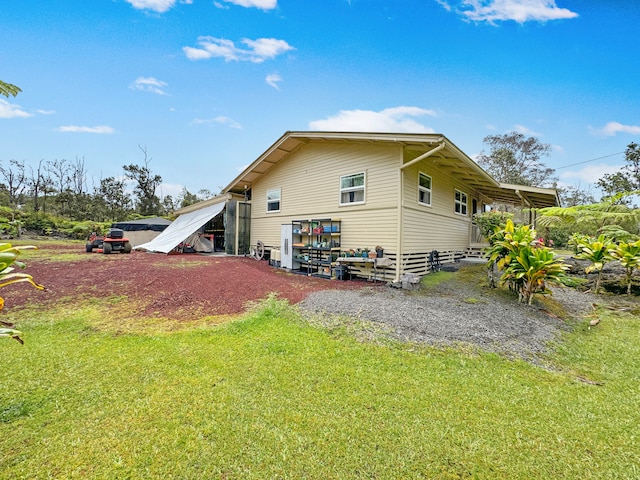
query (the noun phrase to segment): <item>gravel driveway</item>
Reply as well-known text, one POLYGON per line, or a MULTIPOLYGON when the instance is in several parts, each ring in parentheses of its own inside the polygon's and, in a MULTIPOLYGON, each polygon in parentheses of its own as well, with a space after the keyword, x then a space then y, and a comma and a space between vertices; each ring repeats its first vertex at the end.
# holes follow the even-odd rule
POLYGON ((344 316, 362 321, 372 322, 393 337, 400 340, 441 346, 452 345, 460 342, 477 346, 485 350, 534 361, 560 333, 570 328, 571 320, 578 319, 591 311, 595 296, 564 287, 552 287, 554 299, 560 303, 571 318, 561 320, 535 303, 531 306, 518 304, 517 298, 496 290, 485 287, 483 269, 475 266, 476 271, 477 282, 461 281, 456 276, 434 287, 424 287, 417 291, 407 291, 386 287, 375 287, 358 290, 339 290, 314 292, 298 305, 302 310, 323 317, 328 321, 336 316, 344 316))

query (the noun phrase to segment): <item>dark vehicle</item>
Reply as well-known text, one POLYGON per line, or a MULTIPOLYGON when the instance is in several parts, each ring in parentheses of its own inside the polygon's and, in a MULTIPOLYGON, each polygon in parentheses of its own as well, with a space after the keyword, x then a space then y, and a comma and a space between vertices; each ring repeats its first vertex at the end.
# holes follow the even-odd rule
POLYGON ((90 253, 94 251, 106 254, 115 253, 131 253, 132 247, 129 239, 125 238, 123 230, 112 227, 104 237, 99 237, 95 232, 90 235, 86 245, 86 252, 90 253))

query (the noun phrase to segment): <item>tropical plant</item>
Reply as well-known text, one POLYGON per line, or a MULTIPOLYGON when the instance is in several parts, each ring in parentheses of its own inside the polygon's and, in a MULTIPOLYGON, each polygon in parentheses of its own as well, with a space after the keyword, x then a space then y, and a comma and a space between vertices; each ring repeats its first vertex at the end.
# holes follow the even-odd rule
POLYGON ((581 252, 581 245, 588 243, 590 238, 590 236, 579 233, 574 233, 568 241, 568 245, 572 247, 575 255, 581 252))
POLYGON ((508 219, 513 219, 513 214, 505 211, 493 211, 474 214, 473 219, 478 226, 483 236, 488 239, 492 236, 495 230, 503 227, 508 219))
POLYGON ((618 260, 625 269, 625 280, 627 284, 627 294, 630 295, 632 286, 632 278, 634 270, 640 267, 640 240, 631 243, 621 242, 611 251, 611 255, 618 260))
POLYGON ((590 235, 599 235, 608 230, 615 233, 621 239, 626 236, 638 234, 638 226, 640 222, 640 210, 621 203, 627 197, 640 194, 640 191, 619 193, 596 204, 586 205, 579 205, 565 208, 561 207, 549 207, 536 210, 539 215, 538 225, 547 228, 559 226, 570 227, 574 233, 580 233, 590 235))
POLYGON ((503 283, 509 282, 510 284, 514 285, 518 293, 520 302, 525 302, 530 305, 536 293, 545 294, 551 293, 546 287, 547 281, 557 282, 564 276, 564 272, 569 267, 562 262, 558 260, 553 252, 546 247, 540 246, 537 247, 527 246, 519 249, 517 253, 506 268, 501 281, 503 283))
POLYGON ((605 264, 614 259, 611 253, 615 246, 611 239, 601 234, 598 238, 591 238, 584 240, 578 244, 579 252, 575 257, 588 260, 592 263, 585 268, 585 273, 597 272, 597 276, 595 288, 595 293, 599 293, 602 273, 605 264))
MULTIPOLYGON (((34 249, 38 247, 32 246, 13 246, 7 243, 0 243, 0 287, 15 283, 24 282, 28 282, 38 289, 43 290, 43 286, 36 283, 33 279, 31 275, 15 272, 15 267, 24 268, 25 264, 17 260, 21 250, 34 249)), ((20 337, 21 332, 13 328, 13 324, 8 322, 0 321, 0 337, 9 337, 13 338, 22 344, 23 340, 20 337)), ((4 306, 4 299, 0 296, 0 311, 4 306)))
POLYGON ((531 304, 536 293, 545 294, 551 293, 546 286, 547 281, 557 281, 563 276, 567 266, 561 261, 541 242, 536 241, 536 231, 527 225, 515 225, 509 218, 503 228, 496 228, 490 239, 490 246, 487 252, 488 260, 488 267, 493 271, 494 266, 504 271, 500 281, 501 285, 507 284, 510 289, 518 293, 519 301, 531 304))
POLYGON ((0 80, 0 95, 7 97, 11 96, 15 97, 17 94, 21 92, 21 89, 15 85, 8 83, 4 82, 0 80))

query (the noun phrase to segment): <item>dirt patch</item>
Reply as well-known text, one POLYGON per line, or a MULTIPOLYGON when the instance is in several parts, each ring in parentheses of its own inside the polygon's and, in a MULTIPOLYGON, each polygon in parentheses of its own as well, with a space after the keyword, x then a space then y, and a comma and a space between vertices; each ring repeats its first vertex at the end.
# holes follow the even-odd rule
POLYGON ((192 320, 205 315, 229 315, 243 313, 248 305, 273 293, 295 305, 312 292, 330 289, 357 289, 367 285, 363 282, 340 282, 291 274, 269 266, 267 262, 241 257, 191 255, 166 255, 135 251, 130 254, 116 254, 84 253, 84 244, 42 246, 37 259, 24 258, 27 264, 25 272, 31 274, 36 281, 46 287, 46 291, 39 291, 24 284, 9 285, 1 291, 8 309, 31 304, 45 305, 60 301, 73 302, 80 298, 96 298, 106 300, 116 297, 126 297, 128 312, 121 312, 129 316, 161 317, 179 320, 192 320), (56 261, 56 256, 65 255, 65 261, 56 261), (50 252, 49 256, 41 255, 50 252))

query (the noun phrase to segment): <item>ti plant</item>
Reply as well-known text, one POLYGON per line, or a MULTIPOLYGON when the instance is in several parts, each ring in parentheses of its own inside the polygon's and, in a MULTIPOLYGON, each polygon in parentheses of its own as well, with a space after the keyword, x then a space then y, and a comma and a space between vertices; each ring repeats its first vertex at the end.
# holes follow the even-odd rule
POLYGON ((491 246, 487 253, 489 259, 488 264, 492 269, 494 264, 503 272, 500 284, 508 284, 510 289, 517 292, 520 302, 532 303, 535 294, 549 294, 546 283, 557 281, 563 276, 567 267, 562 261, 558 260, 550 249, 535 241, 536 231, 525 225, 516 226, 508 219, 503 229, 496 228, 491 240, 491 246))
POLYGON ((619 243, 616 247, 611 250, 611 255, 618 260, 625 269, 627 288, 627 295, 631 295, 632 283, 632 278, 634 270, 640 267, 640 240, 627 243, 623 242, 619 243))
POLYGON ((531 304, 536 293, 547 294, 551 292, 546 288, 546 282, 557 282, 563 275, 568 266, 556 258, 555 254, 546 247, 537 246, 539 247, 526 246, 515 252, 510 263, 506 268, 501 281, 515 286, 520 301, 531 305, 531 304))
MULTIPOLYGON (((38 248, 33 246, 13 246, 7 243, 0 243, 0 288, 14 283, 27 282, 31 284, 38 289, 43 290, 44 287, 36 283, 33 279, 31 275, 15 272, 15 267, 24 268, 25 264, 17 260, 21 250, 32 249, 38 248)), ((22 344, 23 340, 20 337, 21 332, 14 329, 14 325, 8 322, 0 321, 0 337, 10 337, 22 344)), ((4 306, 4 299, 0 296, 0 311, 4 306)))
POLYGON ((592 263, 585 269, 585 273, 597 272, 597 276, 595 288, 595 294, 599 293, 601 281, 602 271, 605 264, 614 259, 612 252, 615 247, 614 243, 604 235, 601 235, 597 238, 593 238, 583 239, 578 242, 579 253, 575 257, 588 260, 592 263))

